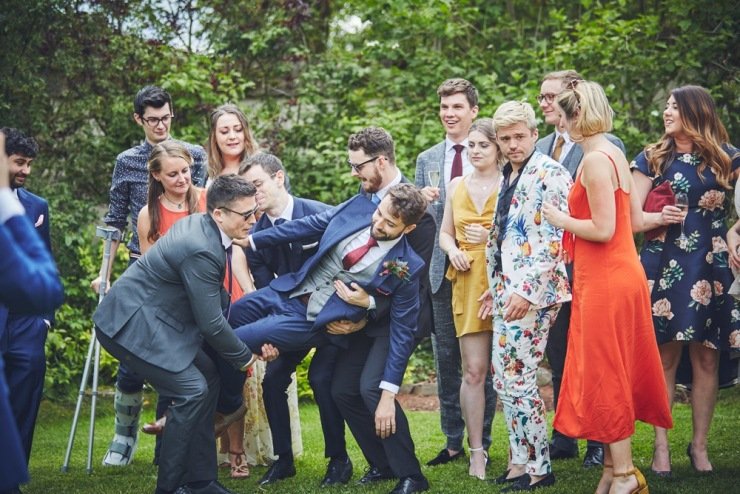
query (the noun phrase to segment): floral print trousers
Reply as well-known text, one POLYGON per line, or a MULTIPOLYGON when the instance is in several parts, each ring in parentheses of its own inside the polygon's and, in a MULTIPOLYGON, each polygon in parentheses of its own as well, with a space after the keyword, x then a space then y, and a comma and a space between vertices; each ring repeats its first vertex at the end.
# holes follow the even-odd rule
POLYGON ((560 303, 538 310, 530 310, 521 320, 504 322, 504 308, 505 298, 502 290, 494 290, 492 357, 494 387, 502 404, 509 435, 509 444, 513 465, 525 465, 526 474, 537 475, 545 475, 551 472, 547 430, 546 408, 538 390, 536 379, 536 371, 544 355, 548 332, 555 319, 560 308, 560 303))

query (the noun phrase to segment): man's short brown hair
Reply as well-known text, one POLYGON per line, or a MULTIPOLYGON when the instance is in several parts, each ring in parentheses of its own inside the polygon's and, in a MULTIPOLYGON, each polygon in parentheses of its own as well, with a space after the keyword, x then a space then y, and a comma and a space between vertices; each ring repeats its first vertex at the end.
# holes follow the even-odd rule
POLYGON ((392 136, 384 129, 380 127, 368 127, 356 133, 351 135, 348 140, 348 150, 355 151, 361 150, 369 156, 378 156, 382 155, 386 157, 390 163, 395 165, 395 159, 394 142, 392 136))
POLYGON ((463 92, 471 107, 476 107, 478 104, 478 92, 474 85, 465 79, 459 78, 445 80, 438 88, 437 93, 440 98, 463 92))
POLYGON ((387 194, 391 199, 390 212, 395 216, 400 217, 405 226, 414 225, 418 223, 425 212, 427 208, 428 204, 421 192, 415 185, 408 183, 400 183, 390 188, 387 194))

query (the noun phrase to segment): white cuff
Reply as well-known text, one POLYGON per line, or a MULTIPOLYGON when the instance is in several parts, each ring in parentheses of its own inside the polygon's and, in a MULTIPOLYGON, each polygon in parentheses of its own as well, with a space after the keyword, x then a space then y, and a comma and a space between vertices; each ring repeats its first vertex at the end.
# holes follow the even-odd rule
POLYGON ((397 385, 390 383, 386 381, 381 381, 380 385, 379 386, 380 389, 386 390, 395 394, 398 394, 400 387, 397 385))
POLYGON ((250 247, 252 251, 256 251, 257 249, 255 246, 252 236, 253 235, 249 235, 248 237, 248 241, 250 245, 250 247))
POLYGON ((369 300, 369 304, 367 308, 368 311, 375 310, 376 308, 376 302, 374 297, 370 295, 368 296, 369 300))
POLYGON ((0 188, 0 224, 6 222, 14 216, 25 215, 25 210, 14 192, 9 188, 0 188))

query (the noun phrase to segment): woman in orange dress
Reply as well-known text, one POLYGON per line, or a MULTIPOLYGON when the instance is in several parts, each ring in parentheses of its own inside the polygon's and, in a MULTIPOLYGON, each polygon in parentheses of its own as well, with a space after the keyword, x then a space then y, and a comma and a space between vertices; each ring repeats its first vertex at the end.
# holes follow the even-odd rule
MULTIPOLYGON (((148 203, 140 210, 137 226, 140 242, 141 253, 144 254, 177 221, 191 214, 206 212, 206 191, 192 185, 190 174, 191 158, 186 148, 174 141, 164 141, 153 148, 149 161, 148 203)), ((237 276, 237 272, 249 273, 244 254, 240 249, 241 257, 232 255, 232 263, 228 263, 224 283, 232 302, 255 289, 251 279, 237 276), (233 280, 230 273, 232 264, 236 267, 233 280)), ((249 471, 243 449, 233 453, 230 464, 233 478, 249 477, 249 471)), ((158 422, 145 425, 142 431, 156 434, 160 433, 166 422, 164 414, 168 405, 160 400, 157 409, 158 422)), ((241 444, 242 428, 237 427, 227 431, 237 439, 234 444, 241 444)))
POLYGON ((642 226, 642 211, 628 164, 622 152, 603 135, 612 128, 612 111, 602 88, 594 82, 580 81, 576 87, 558 95, 557 103, 562 125, 583 148, 584 156, 568 201, 571 216, 548 204, 543 206, 544 217, 552 224, 571 233, 571 241, 564 241, 566 253, 574 262, 573 302, 564 373, 554 427, 568 436, 596 440, 605 443, 604 470, 596 494, 648 493, 645 477, 633 466, 631 440, 637 419, 666 429, 672 426, 661 362, 653 329, 650 297, 645 273, 639 261, 631 232, 642 226))

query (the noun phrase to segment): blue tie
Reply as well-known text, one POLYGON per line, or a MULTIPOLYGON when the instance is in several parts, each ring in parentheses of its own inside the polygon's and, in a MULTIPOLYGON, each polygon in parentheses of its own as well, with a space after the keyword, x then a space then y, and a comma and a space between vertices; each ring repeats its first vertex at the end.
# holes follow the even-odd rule
POLYGON ((373 193, 371 196, 371 201, 376 205, 378 205, 381 201, 381 200, 377 194, 373 193))
POLYGON ((278 226, 286 222, 286 219, 281 217, 282 218, 278 218, 274 221, 273 226, 278 226))

